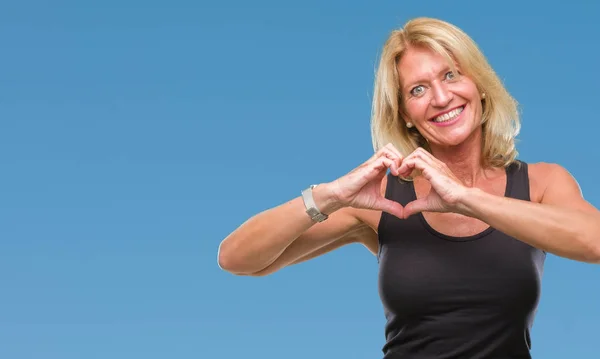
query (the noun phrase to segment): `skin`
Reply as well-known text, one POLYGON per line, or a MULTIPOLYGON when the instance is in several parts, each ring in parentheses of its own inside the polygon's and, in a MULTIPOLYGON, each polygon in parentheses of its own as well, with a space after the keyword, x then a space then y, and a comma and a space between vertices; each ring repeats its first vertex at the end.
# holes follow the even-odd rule
MULTIPOLYGON (((506 179, 505 170, 496 168, 485 168, 480 167, 482 129, 479 123, 482 115, 482 95, 473 81, 462 74, 459 65, 454 73, 443 57, 425 48, 413 47, 407 51, 398 64, 403 109, 421 135, 427 139, 433 155, 438 161, 449 167, 450 178, 466 186, 479 186, 487 192, 500 196, 504 194, 506 179), (458 123, 447 127, 437 126, 431 119, 458 107, 464 108, 458 123)), ((441 232, 458 236, 472 235, 485 229, 488 225, 474 218, 468 218, 458 213, 453 213, 436 192, 431 190, 431 181, 448 181, 443 177, 429 179, 420 176, 414 183, 418 199, 417 204, 428 204, 424 216, 431 226, 441 232), (434 212, 451 212, 443 214, 434 212)), ((404 162, 405 166, 415 167, 413 158, 431 158, 426 151, 419 151, 407 157, 404 162)), ((452 203, 457 201, 458 193, 450 192, 447 201, 452 203)), ((409 205, 408 213, 412 213, 414 207, 409 205)))
POLYGON ((428 141, 431 153, 420 148, 403 158, 392 145, 387 145, 354 170, 332 182, 320 184, 313 192, 315 202, 322 212, 330 215, 329 220, 316 224, 306 215, 302 199, 298 197, 251 217, 222 241, 219 250, 218 261, 221 268, 235 275, 266 276, 286 266, 305 261, 351 243, 361 243, 375 255, 378 251, 377 229, 382 210, 404 219, 421 212, 430 225, 439 232, 454 236, 466 236, 481 232, 491 226, 519 240, 558 256, 589 263, 600 263, 600 212, 585 200, 575 179, 560 164, 536 163, 528 165, 530 181, 530 202, 503 197, 507 179, 504 169, 484 168, 480 165, 482 128, 479 124, 482 111, 482 96, 473 81, 464 75, 452 73, 444 58, 424 48, 409 48, 398 62, 404 111, 415 127, 428 141), (423 174, 414 180, 417 199, 403 207, 398 203, 384 198, 387 169, 394 175, 406 176, 416 168, 423 174), (442 127, 432 124, 431 118, 460 106, 465 106, 458 121, 449 126, 442 127))

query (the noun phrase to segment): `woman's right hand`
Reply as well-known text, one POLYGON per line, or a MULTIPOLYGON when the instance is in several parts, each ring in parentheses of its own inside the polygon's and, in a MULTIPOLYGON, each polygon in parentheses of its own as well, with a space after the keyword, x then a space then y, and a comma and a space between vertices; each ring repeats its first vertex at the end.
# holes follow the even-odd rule
POLYGON ((400 153, 392 144, 388 144, 377 152, 368 160, 352 171, 331 183, 332 190, 337 201, 343 206, 348 206, 356 208, 379 210, 392 214, 399 218, 403 218, 403 206, 398 202, 387 199, 382 194, 382 181, 385 177, 389 168, 392 175, 397 176, 402 161, 402 157, 400 153))

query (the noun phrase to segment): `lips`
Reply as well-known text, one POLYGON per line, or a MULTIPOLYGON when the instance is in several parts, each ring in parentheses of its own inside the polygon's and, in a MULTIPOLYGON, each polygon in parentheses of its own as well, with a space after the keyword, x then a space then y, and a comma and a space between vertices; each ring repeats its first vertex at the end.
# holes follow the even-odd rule
POLYGON ((451 121, 460 115, 466 106, 467 105, 461 105, 444 112, 438 114, 430 119, 429 121, 437 123, 441 123, 449 121, 451 121))

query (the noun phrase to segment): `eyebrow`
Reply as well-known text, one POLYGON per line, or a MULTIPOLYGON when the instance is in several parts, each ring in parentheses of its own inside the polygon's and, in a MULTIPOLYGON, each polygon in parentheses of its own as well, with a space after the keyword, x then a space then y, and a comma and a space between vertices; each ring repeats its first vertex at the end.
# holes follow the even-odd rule
MULTIPOLYGON (((427 81, 422 79, 418 79, 410 82, 402 87, 403 90, 409 90, 414 86, 420 83, 426 82, 427 81)), ((452 70, 452 66, 447 65, 441 68, 441 70, 437 72, 436 76, 438 76, 443 73, 445 73, 452 70)), ((459 70, 459 66, 455 64, 455 67, 457 71, 459 70)))

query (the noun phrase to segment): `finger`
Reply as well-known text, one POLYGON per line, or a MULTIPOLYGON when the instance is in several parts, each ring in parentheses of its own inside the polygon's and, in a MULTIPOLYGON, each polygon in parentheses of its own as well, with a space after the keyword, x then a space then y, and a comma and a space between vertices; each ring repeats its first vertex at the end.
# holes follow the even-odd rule
MULTIPOLYGON (((357 167, 350 172, 357 173, 361 173, 366 170, 369 171, 373 168, 371 167, 379 165, 377 161, 381 158, 387 158, 392 160, 396 160, 395 155, 388 149, 384 147, 379 150, 375 153, 367 160, 357 167)), ((399 165, 398 161, 395 162, 400 166, 399 165)))
POLYGON ((386 147, 400 158, 404 158, 404 156, 402 154, 393 144, 389 143, 386 147))
POLYGON ((402 163, 398 169, 399 176, 406 177, 410 176, 414 168, 414 158, 406 158, 406 159, 402 161, 402 163))
POLYGON ((404 208, 403 214, 403 218, 405 219, 415 214, 429 210, 427 200, 426 198, 420 198, 408 203, 404 208))
POLYGON ((441 168, 442 162, 440 161, 436 158, 430 153, 424 149, 420 147, 419 147, 411 154, 413 159, 414 158, 419 158, 423 160, 425 162, 434 167, 441 168))
POLYGON ((391 173, 395 176, 399 175, 398 174, 398 169, 399 167, 396 161, 393 160, 386 157, 380 157, 376 163, 374 165, 378 172, 382 170, 384 168, 388 169, 389 168, 391 173))
POLYGON ((416 169, 422 169, 424 166, 424 161, 419 158, 413 156, 413 157, 405 159, 402 163, 398 170, 400 176, 408 177, 416 169))
POLYGON ((391 147, 384 147, 383 152, 382 150, 382 155, 387 157, 398 162, 402 157, 402 156, 395 148, 391 147))
POLYGON ((415 169, 420 170, 424 177, 429 180, 434 173, 439 173, 437 166, 433 166, 420 157, 415 156, 411 158, 404 161, 398 170, 400 176, 409 176, 415 169))
POLYGON ((398 167, 394 161, 386 157, 378 157, 374 162, 361 166, 360 171, 356 172, 359 177, 365 178, 368 180, 372 180, 385 173, 388 167, 393 175, 397 176, 398 171, 398 167))
POLYGON ((363 166, 369 166, 373 164, 379 160, 379 158, 384 157, 391 157, 391 155, 385 153, 388 151, 384 148, 382 148, 373 154, 368 160, 363 163, 363 166))
MULTIPOLYGON (((403 159, 400 168, 401 166, 401 171, 405 169, 409 166, 414 169, 414 166, 412 166, 414 160, 422 157, 419 151, 419 147, 417 149, 408 155, 403 159)), ((411 172, 407 173, 410 174, 410 173, 411 172)))
POLYGON ((385 198, 381 198, 376 204, 376 210, 380 210, 386 212, 395 216, 398 218, 403 219, 404 217, 404 207, 400 203, 385 198))
POLYGON ((371 163, 375 162, 379 157, 386 157, 393 160, 394 160, 399 166, 402 158, 402 156, 400 153, 393 145, 389 144, 383 147, 374 154, 368 162, 371 163))
POLYGON ((419 147, 415 149, 416 150, 412 152, 420 155, 433 157, 433 156, 430 152, 426 150, 422 147, 419 147))

